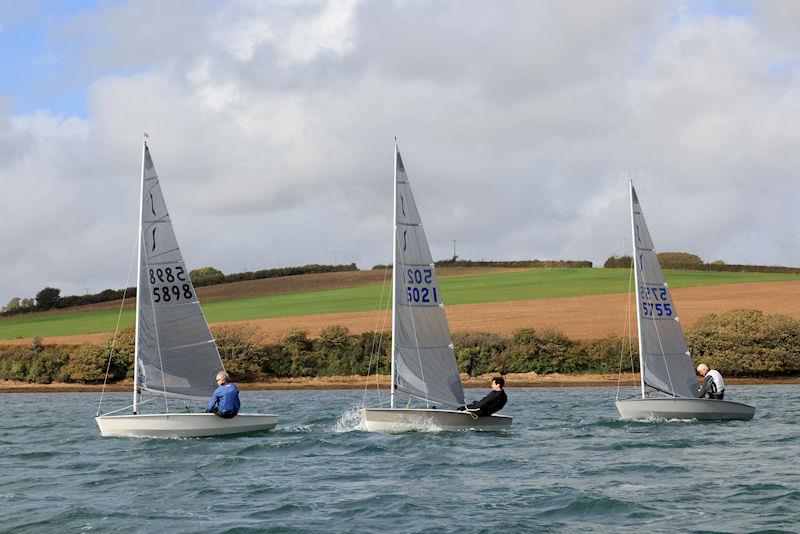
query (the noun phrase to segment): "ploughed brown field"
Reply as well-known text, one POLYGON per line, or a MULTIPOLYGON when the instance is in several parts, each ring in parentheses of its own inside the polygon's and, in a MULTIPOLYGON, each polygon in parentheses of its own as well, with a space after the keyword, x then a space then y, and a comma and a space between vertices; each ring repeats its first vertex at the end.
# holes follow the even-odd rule
MULTIPOLYGON (((521 327, 558 330, 572 339, 595 339, 604 337, 611 333, 622 335, 625 331, 626 311, 631 294, 614 294, 525 301, 458 305, 446 307, 451 332, 491 332, 506 335, 521 327)), ((756 309, 768 314, 778 313, 800 319, 800 281, 745 283, 673 289, 672 295, 684 329, 690 328, 701 316, 737 309, 756 309)), ((278 341, 286 331, 297 328, 305 330, 314 338, 323 327, 334 325, 344 325, 354 332, 389 330, 391 321, 386 313, 374 312, 347 313, 286 317, 236 322, 219 323, 219 325, 245 325, 252 328, 264 342, 278 341)), ((110 337, 108 333, 45 338, 44 342, 72 344, 101 343, 110 337)), ((383 271, 369 271, 378 283, 383 277, 383 271)), ((13 340, 2 344, 27 343, 31 340, 13 340)), ((353 276, 359 285, 365 282, 364 276, 353 276)), ((214 287, 204 288, 210 294, 214 287)), ((265 284, 271 280, 254 281, 265 284)))

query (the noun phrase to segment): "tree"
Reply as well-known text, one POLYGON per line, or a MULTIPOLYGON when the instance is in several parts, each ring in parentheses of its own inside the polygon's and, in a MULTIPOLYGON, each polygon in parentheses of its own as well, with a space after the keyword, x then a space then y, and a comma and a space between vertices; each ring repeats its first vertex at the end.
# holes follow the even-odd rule
POLYGON ((631 268, 632 264, 632 257, 628 255, 621 256, 613 255, 606 260, 603 266, 605 268, 631 268))
POLYGON ((206 281, 213 280, 219 281, 221 282, 224 277, 224 273, 216 268, 210 267, 203 267, 191 270, 189 273, 189 277, 195 285, 201 284, 206 281))
POLYGON ((682 252, 664 252, 656 254, 662 268, 669 269, 681 269, 685 270, 698 269, 702 269, 703 265, 704 265, 702 260, 698 255, 682 252))
POLYGON ((340 325, 331 325, 320 330, 318 339, 314 345, 316 354, 318 373, 326 375, 341 375, 362 374, 366 373, 363 357, 359 363, 356 353, 356 347, 357 341, 355 337, 351 336, 348 328, 340 325))
POLYGON ((56 288, 46 287, 37 293, 36 298, 36 305, 39 310, 48 310, 57 306, 60 300, 60 289, 56 288))
POLYGON ((20 311, 21 305, 21 299, 18 297, 13 297, 8 303, 7 305, 2 308, 2 312, 11 314, 20 311))

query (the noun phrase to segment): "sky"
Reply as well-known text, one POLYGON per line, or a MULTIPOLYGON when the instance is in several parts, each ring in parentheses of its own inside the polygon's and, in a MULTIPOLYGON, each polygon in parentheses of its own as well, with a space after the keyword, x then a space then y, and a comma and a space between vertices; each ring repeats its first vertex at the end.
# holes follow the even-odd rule
POLYGON ((800 3, 794 2, 486 1, 460 0, 222 1, 164 2, 160 1, 0 2, 0 307, 13 297, 32 297, 45 286, 61 288, 63 296, 134 285, 131 267, 136 243, 142 139, 145 133, 188 268, 213 266, 227 273, 312 263, 356 263, 361 269, 391 261, 393 143, 397 139, 435 259, 451 257, 455 239, 458 256, 467 259, 581 259, 601 265, 606 258, 630 248, 629 179, 634 181, 657 250, 698 253, 705 261, 800 266, 800 127, 800 3))

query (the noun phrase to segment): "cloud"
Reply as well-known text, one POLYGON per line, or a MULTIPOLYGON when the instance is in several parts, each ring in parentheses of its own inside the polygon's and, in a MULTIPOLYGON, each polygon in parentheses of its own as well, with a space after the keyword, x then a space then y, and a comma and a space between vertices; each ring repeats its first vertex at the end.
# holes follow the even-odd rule
POLYGON ((448 257, 457 238, 459 256, 478 259, 555 258, 602 260, 620 250, 629 228, 627 180, 633 177, 658 249, 696 252, 707 260, 800 265, 800 247, 795 236, 799 134, 791 127, 800 117, 794 37, 778 14, 762 6, 747 14, 620 1, 589 5, 518 2, 485 2, 309 2, 195 2, 191 9, 158 1, 113 5, 74 17, 63 29, 63 38, 102 43, 82 50, 81 67, 95 73, 87 87, 86 118, 63 117, 55 110, 17 116, 0 108, 0 178, 8 193, 0 202, 4 214, 1 297, 31 296, 47 284, 71 293, 123 286, 135 239, 141 134, 146 131, 183 252, 191 267, 213 265, 227 272, 313 262, 354 261, 364 268, 389 260, 392 138, 397 135, 435 258, 448 257))

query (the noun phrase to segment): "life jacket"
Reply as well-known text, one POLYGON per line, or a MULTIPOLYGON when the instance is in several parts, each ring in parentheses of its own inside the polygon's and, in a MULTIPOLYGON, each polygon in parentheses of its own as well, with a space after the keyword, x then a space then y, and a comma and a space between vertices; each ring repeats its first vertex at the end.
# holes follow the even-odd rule
POLYGON ((721 374, 716 370, 712 369, 707 372, 707 375, 711 377, 714 388, 714 392, 713 390, 712 393, 719 394, 725 390, 725 386, 723 378, 721 374))

